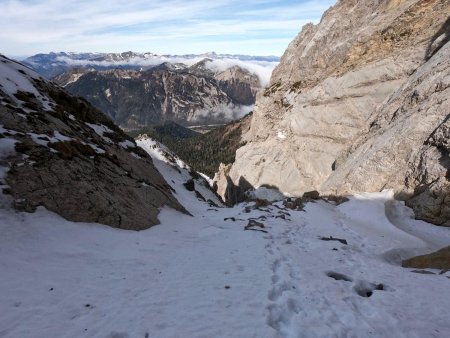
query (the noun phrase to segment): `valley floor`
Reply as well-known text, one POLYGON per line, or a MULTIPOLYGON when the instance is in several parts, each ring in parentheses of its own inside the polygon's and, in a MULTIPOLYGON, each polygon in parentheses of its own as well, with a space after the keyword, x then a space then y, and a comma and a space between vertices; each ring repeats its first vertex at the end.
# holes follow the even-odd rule
POLYGON ((450 229, 437 227, 411 219, 410 210, 394 200, 389 192, 374 194, 360 194, 338 207, 323 201, 307 204, 305 211, 284 210, 281 203, 259 209, 244 208, 253 204, 242 204, 230 209, 210 208, 191 200, 192 217, 167 209, 160 214, 161 225, 139 232, 123 231, 100 225, 69 222, 41 208, 34 214, 17 213, 4 207, 0 214, 0 337, 222 337, 448 337, 450 326, 448 315, 450 274, 418 274, 399 266, 400 257, 437 249, 450 244, 450 229), (243 231, 248 219, 253 217, 264 223, 267 233, 256 231, 243 231), (320 240, 324 236, 345 239, 348 244, 320 240))

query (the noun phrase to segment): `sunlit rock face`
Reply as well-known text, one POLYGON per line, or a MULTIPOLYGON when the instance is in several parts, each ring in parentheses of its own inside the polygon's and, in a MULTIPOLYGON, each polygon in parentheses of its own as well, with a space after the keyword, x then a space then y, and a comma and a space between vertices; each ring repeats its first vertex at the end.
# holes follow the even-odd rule
POLYGON ((326 12, 318 25, 308 24, 288 47, 272 77, 270 87, 258 96, 251 128, 244 138, 247 143, 237 151, 236 160, 228 175, 236 185, 242 178, 252 186, 270 185, 287 194, 298 195, 310 190, 318 190, 324 193, 342 194, 358 191, 376 191, 391 187, 416 210, 417 216, 437 223, 449 225, 448 181, 446 177, 448 168, 448 144, 445 140, 448 133, 449 79, 449 25, 450 2, 437 0, 363 0, 342 0, 326 12))

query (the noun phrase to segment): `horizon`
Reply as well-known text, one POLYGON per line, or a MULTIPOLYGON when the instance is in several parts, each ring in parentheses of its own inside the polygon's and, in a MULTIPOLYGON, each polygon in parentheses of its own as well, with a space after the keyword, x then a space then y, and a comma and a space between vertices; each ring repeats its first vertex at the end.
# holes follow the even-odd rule
POLYGON ((219 54, 236 54, 256 56, 281 56, 288 45, 306 23, 318 23, 322 15, 337 0, 302 1, 286 0, 250 0, 244 4, 235 0, 220 0, 208 3, 198 0, 187 3, 179 0, 158 0, 148 3, 142 0, 131 0, 127 2, 101 0, 96 2, 69 0, 62 3, 55 0, 0 0, 0 18, 4 28, 0 33, 0 42, 5 49, 1 52, 9 57, 21 59, 37 54, 58 51, 81 53, 120 53, 126 51, 141 53, 150 52, 161 55, 203 54, 207 51, 213 51, 219 54))
POLYGON ((77 52, 60 50, 58 51, 52 50, 50 51, 43 51, 36 53, 32 54, 20 55, 4 54, 0 52, 2 54, 9 58, 15 59, 20 61, 25 59, 31 57, 42 54, 42 55, 57 54, 61 53, 72 54, 81 54, 85 53, 96 54, 122 54, 130 52, 137 54, 153 54, 156 56, 170 56, 174 57, 193 56, 204 56, 205 58, 210 54, 215 54, 219 56, 229 55, 230 56, 239 56, 260 57, 264 57, 271 58, 269 57, 280 58, 282 55, 266 55, 252 54, 230 53, 218 53, 214 51, 207 51, 198 53, 172 54, 163 54, 155 53, 151 51, 147 51, 139 52, 131 50, 126 50, 117 52, 105 51, 95 51, 91 52, 81 51, 77 52), (16 59, 20 57, 22 59, 16 59))

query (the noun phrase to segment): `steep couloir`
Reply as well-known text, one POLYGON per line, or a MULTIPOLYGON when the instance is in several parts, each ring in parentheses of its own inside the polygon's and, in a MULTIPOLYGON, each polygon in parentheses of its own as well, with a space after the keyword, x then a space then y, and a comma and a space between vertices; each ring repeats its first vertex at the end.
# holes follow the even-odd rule
POLYGON ((315 189, 325 193, 344 194, 359 191, 376 191, 391 187, 415 209, 417 217, 439 224, 450 225, 450 212, 448 196, 448 156, 449 76, 450 2, 445 0, 341 0, 326 12, 318 25, 308 24, 289 46, 273 74, 270 87, 258 97, 250 130, 244 137, 248 144, 237 150, 236 161, 228 174, 235 185, 242 179, 253 186, 270 185, 287 194, 300 195, 306 191, 315 189))

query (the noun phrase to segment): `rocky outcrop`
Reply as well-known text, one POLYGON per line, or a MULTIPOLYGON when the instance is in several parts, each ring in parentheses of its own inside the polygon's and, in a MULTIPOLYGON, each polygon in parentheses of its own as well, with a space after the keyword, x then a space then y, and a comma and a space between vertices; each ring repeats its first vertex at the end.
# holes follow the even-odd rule
POLYGON ((227 93, 227 94, 235 104, 247 106, 255 103, 256 94, 261 88, 261 83, 257 76, 242 68, 237 66, 234 66, 226 70, 215 75, 215 79, 219 81, 219 85, 222 90, 227 93))
POLYGON ((182 64, 172 64, 166 63, 143 71, 118 69, 101 71, 92 69, 88 70, 81 68, 73 69, 54 78, 55 82, 63 86, 70 92, 76 95, 84 97, 96 107, 106 113, 118 124, 123 128, 128 130, 137 129, 167 121, 175 121, 181 124, 199 124, 222 123, 239 118, 246 112, 247 107, 254 104, 257 91, 262 88, 258 76, 236 66, 223 71, 213 72, 207 65, 211 60, 206 59, 190 67, 182 64))
POLYGON ((353 145, 337 160, 334 172, 322 186, 322 190, 330 190, 337 194, 344 194, 355 191, 377 191, 387 188, 395 189, 398 197, 407 200, 407 204, 414 209, 418 218, 437 224, 450 226, 450 156, 449 138, 450 134, 450 43, 448 43, 415 72, 388 101, 375 112, 365 135, 355 140, 353 145))
POLYGON ((441 269, 446 270, 450 269, 450 246, 449 246, 437 251, 430 254, 418 256, 409 259, 402 262, 402 266, 406 268, 414 268, 425 269, 429 268, 434 269, 441 269))
POLYGON ((214 188, 219 195, 220 196, 221 196, 224 201, 230 204, 234 204, 234 201, 231 201, 228 195, 227 190, 227 189, 231 189, 233 183, 229 177, 229 173, 232 166, 232 164, 228 164, 220 163, 220 165, 213 179, 214 184, 214 188))
POLYGON ((151 157, 108 118, 84 100, 72 96, 52 83, 46 81, 27 68, 0 55, 0 171, 4 193, 11 195, 14 206, 19 210, 32 212, 40 205, 72 221, 97 222, 124 229, 142 230, 159 223, 158 216, 160 208, 167 206, 186 212, 174 197, 170 188, 153 164, 151 157))
POLYGON ((289 46, 273 74, 270 87, 258 97, 250 131, 244 138, 248 143, 237 151, 236 160, 229 174, 235 185, 242 177, 253 186, 270 185, 289 195, 300 196, 303 192, 314 189, 324 193, 343 194, 358 191, 376 191, 386 188, 394 188, 398 197, 409 199, 408 203, 414 207, 418 217, 440 224, 448 224, 448 193, 446 143, 442 142, 446 134, 445 120, 448 113, 448 47, 450 2, 441 0, 342 0, 326 12, 318 26, 308 24, 289 46))

